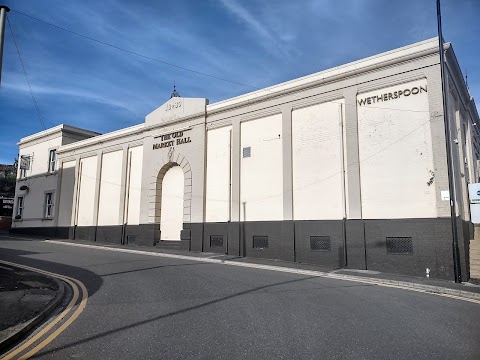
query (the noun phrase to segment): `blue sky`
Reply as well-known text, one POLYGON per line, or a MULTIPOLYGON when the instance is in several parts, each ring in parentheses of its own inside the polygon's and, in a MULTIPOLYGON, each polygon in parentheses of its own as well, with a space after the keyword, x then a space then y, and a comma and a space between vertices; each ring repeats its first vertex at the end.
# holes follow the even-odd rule
MULTIPOLYGON (((126 53, 58 29, 12 11, 8 14, 46 129, 63 123, 104 133, 141 123, 147 114, 169 99, 175 79, 180 94, 185 97, 207 97, 211 103, 326 69, 436 36, 436 13, 435 0, 409 0, 395 1, 373 0, 273 0, 269 1, 237 0, 170 1, 138 0, 67 1, 53 0, 3 0, 4 4, 17 11, 28 14, 67 29, 146 56, 249 86, 219 80, 126 53)), ((18 151, 16 143, 20 138, 45 129, 37 115, 10 32, 7 25, 5 41, 2 81, 0 89, 0 163, 12 163, 18 151)), ((462 69, 468 71, 468 82, 472 94, 480 104, 480 0, 442 0, 442 15, 444 38, 452 43, 462 69)))

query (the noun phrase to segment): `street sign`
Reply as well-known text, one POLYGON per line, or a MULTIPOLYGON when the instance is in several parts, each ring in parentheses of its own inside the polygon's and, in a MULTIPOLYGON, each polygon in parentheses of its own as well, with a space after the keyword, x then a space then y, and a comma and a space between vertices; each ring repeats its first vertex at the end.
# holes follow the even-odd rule
POLYGON ((469 199, 471 219, 472 223, 476 224, 480 224, 480 183, 475 183, 471 184, 468 184, 469 199))
POLYGON ((30 170, 30 156, 21 156, 20 161, 20 169, 30 170))

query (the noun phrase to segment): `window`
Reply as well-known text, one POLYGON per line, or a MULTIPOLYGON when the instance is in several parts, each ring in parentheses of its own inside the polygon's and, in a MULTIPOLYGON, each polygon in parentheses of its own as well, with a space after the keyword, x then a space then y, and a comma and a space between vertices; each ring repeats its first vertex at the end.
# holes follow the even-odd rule
POLYGON ((54 194, 53 192, 49 192, 45 194, 45 218, 52 218, 53 216, 53 212, 54 202, 53 204, 54 198, 54 194))
POLYGON ((49 173, 54 173, 56 169, 56 150, 54 149, 52 150, 50 150, 49 163, 49 173))
POLYGON ((24 168, 20 168, 20 178, 25 178, 26 176, 26 170, 28 170, 24 168))
POLYGON ((17 209, 16 214, 18 218, 21 218, 23 214, 24 198, 22 197, 18 197, 17 200, 17 209))

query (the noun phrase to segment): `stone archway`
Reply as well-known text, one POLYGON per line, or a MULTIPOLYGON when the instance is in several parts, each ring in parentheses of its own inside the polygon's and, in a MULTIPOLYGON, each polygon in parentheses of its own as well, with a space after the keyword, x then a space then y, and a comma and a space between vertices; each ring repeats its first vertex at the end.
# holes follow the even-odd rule
POLYGON ((160 224, 162 212, 162 186, 164 178, 168 171, 173 167, 178 166, 182 169, 184 176, 183 207, 183 223, 191 223, 191 210, 192 188, 192 173, 190 164, 182 154, 172 151, 167 161, 160 162, 155 168, 153 177, 149 193, 149 222, 157 224, 160 224))

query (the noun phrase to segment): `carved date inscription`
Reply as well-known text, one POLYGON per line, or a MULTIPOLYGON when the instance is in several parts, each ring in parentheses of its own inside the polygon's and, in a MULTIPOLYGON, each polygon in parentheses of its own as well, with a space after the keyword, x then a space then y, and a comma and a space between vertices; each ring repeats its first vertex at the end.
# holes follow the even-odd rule
POLYGON ((165 111, 169 111, 177 109, 182 107, 182 101, 177 101, 170 103, 166 105, 165 111))

